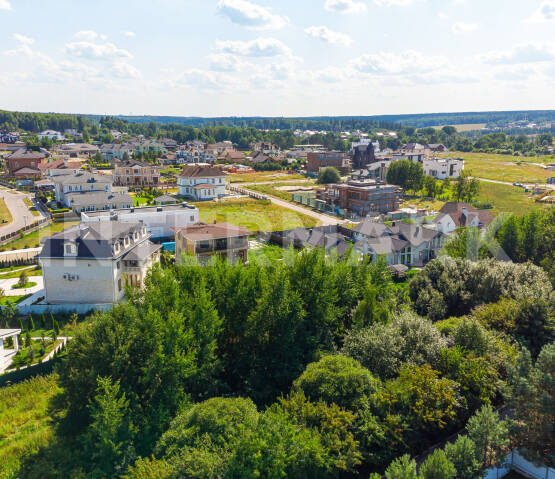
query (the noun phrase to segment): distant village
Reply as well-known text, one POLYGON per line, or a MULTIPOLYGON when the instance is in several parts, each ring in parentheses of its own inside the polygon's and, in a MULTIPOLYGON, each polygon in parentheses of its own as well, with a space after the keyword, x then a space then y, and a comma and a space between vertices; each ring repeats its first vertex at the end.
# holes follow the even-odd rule
POLYGON ((166 254, 179 261, 188 253, 204 263, 217 254, 235 262, 248 262, 252 237, 286 247, 303 248, 321 247, 342 257, 351 250, 361 257, 385 258, 394 275, 404 275, 410 268, 421 267, 437 256, 447 237, 462 226, 486 227, 494 216, 486 210, 479 210, 465 202, 448 202, 438 211, 401 206, 404 191, 397 185, 387 183, 387 171, 393 163, 404 160, 421 165, 425 175, 444 181, 456 180, 464 171, 464 160, 450 156, 444 144, 407 143, 396 150, 385 149, 362 133, 347 152, 329 150, 319 144, 300 144, 283 151, 269 141, 251 143, 248 150, 238 148, 230 141, 211 143, 191 141, 179 145, 175 140, 125 136, 119 131, 110 131, 113 143, 78 142, 80 135, 76 130, 57 131, 45 130, 37 138, 53 140, 50 148, 25 146, 18 133, 0 132, 0 151, 4 171, 0 185, 32 194, 32 203, 40 214, 36 219, 45 222, 73 221, 72 226, 44 239, 26 258, 41 263, 44 287, 18 306, 31 312, 54 308, 63 310, 110 305, 124 298, 126 285, 141 287, 150 268, 166 254), (282 165, 277 173, 285 181, 289 175, 300 175, 313 183, 323 169, 334 168, 340 174, 340 180, 310 188, 292 188, 284 207, 323 218, 320 226, 274 231, 254 231, 226 222, 202 223, 199 218, 204 202, 220 202, 244 196, 266 201, 275 199, 248 189, 248 182, 240 180, 275 164, 282 165), (142 201, 148 193, 149 201, 142 201))

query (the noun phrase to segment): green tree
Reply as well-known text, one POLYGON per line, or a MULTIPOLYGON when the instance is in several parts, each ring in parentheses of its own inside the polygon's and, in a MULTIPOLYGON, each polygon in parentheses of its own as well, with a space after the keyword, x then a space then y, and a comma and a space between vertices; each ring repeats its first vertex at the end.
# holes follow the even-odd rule
POLYGON ((25 270, 20 273, 18 282, 18 286, 23 288, 24 287, 27 285, 28 281, 28 276, 25 270))
POLYGON ((490 405, 485 405, 470 418, 467 424, 466 428, 469 437, 474 443, 476 447, 476 457, 482 469, 490 468, 498 465, 502 463, 509 451, 509 433, 507 421, 499 419, 498 413, 494 411, 490 405))
POLYGON ((95 464, 98 477, 113 476, 124 471, 129 464, 135 459, 131 440, 133 427, 129 420, 129 403, 126 399, 125 394, 120 392, 119 382, 114 382, 109 378, 98 377, 97 382, 97 393, 89 406, 91 418, 91 423, 86 434, 86 447, 89 451, 93 464, 95 464))
POLYGON ((417 468, 416 462, 410 458, 408 454, 400 457, 392 462, 386 470, 385 475, 386 479, 418 479, 417 468))
POLYGON ((353 359, 340 355, 329 355, 324 357, 317 362, 309 364, 304 372, 294 383, 293 388, 294 392, 302 392, 306 397, 315 402, 322 401, 328 404, 334 403, 347 410, 354 410, 368 404, 369 399, 380 387, 380 381, 372 376, 370 372, 353 359))
POLYGON ((454 443, 447 443, 444 449, 447 459, 452 462, 455 467, 457 479, 474 479, 479 476, 480 466, 476 457, 476 447, 473 441, 468 436, 460 435, 454 443))
POLYGON ((339 172, 336 168, 332 167, 325 167, 320 170, 318 174, 317 182, 320 184, 325 184, 338 183, 341 177, 339 172))
POLYGON ((519 450, 524 456, 537 463, 542 463, 549 467, 555 467, 555 434, 553 428, 555 421, 555 341, 544 346, 534 365, 530 353, 524 349, 517 360, 515 366, 510 368, 506 394, 507 398, 507 403, 513 415, 510 421, 511 431, 517 443, 519 450))
POLYGON ((446 456, 443 450, 437 448, 423 463, 420 468, 420 475, 422 479, 453 479, 456 474, 456 470, 453 464, 446 456))

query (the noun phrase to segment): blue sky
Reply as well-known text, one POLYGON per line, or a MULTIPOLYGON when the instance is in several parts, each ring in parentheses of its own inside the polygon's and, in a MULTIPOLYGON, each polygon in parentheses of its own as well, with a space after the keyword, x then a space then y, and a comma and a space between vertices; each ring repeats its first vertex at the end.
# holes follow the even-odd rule
POLYGON ((520 109, 555 109, 555 0, 136 0, 0 0, 0 109, 116 114, 309 116, 314 115, 361 115, 430 112, 520 109))

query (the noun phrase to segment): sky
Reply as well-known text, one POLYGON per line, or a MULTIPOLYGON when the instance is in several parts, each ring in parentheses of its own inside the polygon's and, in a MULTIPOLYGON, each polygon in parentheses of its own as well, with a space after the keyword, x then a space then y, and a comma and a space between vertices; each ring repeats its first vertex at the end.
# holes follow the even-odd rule
POLYGON ((0 109, 78 113, 195 116, 279 116, 362 115, 526 109, 555 109, 555 0, 50 0, 0 0, 0 109))

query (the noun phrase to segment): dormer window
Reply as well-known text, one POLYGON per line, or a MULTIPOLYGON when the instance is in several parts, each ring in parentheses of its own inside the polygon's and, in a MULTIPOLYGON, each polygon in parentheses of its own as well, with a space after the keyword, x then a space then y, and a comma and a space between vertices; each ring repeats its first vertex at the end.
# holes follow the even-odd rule
POLYGON ((129 237, 125 237, 124 241, 124 245, 126 248, 129 244, 129 237))
POLYGON ((77 254, 77 248, 75 243, 71 242, 65 242, 64 245, 64 256, 76 256, 77 254))
POLYGON ((120 244, 121 243, 118 242, 114 243, 114 252, 117 253, 119 252, 120 248, 120 244))

